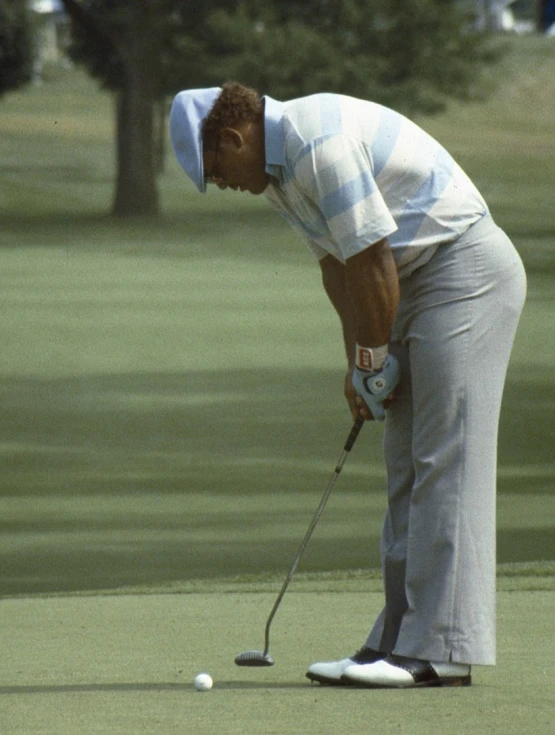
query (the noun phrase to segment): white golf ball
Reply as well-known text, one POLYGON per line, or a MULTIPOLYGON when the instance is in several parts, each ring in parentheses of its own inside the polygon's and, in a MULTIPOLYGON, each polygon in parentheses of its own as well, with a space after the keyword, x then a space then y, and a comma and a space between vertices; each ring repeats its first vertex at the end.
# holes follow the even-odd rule
POLYGON ((194 686, 197 691, 209 691, 213 685, 213 681, 211 677, 208 673, 199 673, 194 680, 194 686))

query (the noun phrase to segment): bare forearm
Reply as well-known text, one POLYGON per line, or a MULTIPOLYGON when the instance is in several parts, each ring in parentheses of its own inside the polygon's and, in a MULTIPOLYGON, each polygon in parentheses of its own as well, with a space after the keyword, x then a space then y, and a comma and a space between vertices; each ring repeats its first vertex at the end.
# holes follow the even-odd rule
POLYGON ((351 309, 346 318, 341 318, 343 337, 347 362, 349 366, 353 367, 355 363, 356 330, 355 324, 354 313, 351 309))
POLYGON ((377 347, 388 343, 399 300, 398 278, 395 264, 387 241, 383 240, 355 256, 348 259, 345 265, 329 255, 321 261, 324 286, 327 294, 341 320, 346 352, 349 365, 354 365, 355 353, 355 343, 368 347, 377 347))
POLYGON ((328 297, 340 319, 348 364, 354 367, 355 357, 356 329, 355 312, 347 290, 345 279, 345 266, 332 256, 327 256, 321 263, 324 288, 328 297))
POLYGON ((384 239, 346 261, 345 270, 345 285, 353 309, 354 319, 355 340, 360 346, 375 347, 387 344, 390 340, 392 327, 396 316, 399 300, 399 285, 396 267, 388 242, 384 239))
MULTIPOLYGON (((387 351, 387 347, 374 353, 373 349, 388 345, 399 302, 399 285, 395 263, 387 240, 382 240, 359 254, 348 259, 345 265, 330 255, 320 261, 325 290, 341 320, 348 363, 344 391, 353 419, 360 415, 368 421, 374 416, 353 385, 353 372, 355 368, 356 344, 363 348, 371 348, 371 363, 380 369, 387 351)), ((362 354, 368 356, 368 350, 363 350, 362 354)))

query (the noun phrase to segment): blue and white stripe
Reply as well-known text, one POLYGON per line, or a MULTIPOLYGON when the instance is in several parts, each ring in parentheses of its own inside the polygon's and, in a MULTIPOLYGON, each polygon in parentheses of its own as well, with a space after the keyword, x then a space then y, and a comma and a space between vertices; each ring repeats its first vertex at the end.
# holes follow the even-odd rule
POLYGON ((329 253, 343 261, 384 237, 388 237, 402 278, 430 258, 440 244, 454 240, 487 212, 487 205, 468 177, 443 147, 414 123, 394 111, 374 103, 334 94, 320 94, 284 103, 266 97, 266 147, 267 169, 277 182, 266 189, 268 198, 281 214, 308 239, 310 247, 320 259, 329 253))

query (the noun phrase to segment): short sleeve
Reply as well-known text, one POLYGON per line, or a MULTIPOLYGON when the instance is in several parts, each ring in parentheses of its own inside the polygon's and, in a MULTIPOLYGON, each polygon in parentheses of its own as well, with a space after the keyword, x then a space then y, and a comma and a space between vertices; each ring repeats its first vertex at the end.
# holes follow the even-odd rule
POLYGON ((311 201, 317 206, 325 220, 331 236, 342 255, 346 259, 396 231, 397 226, 375 182, 370 152, 358 139, 341 134, 316 139, 300 151, 294 164, 294 176, 296 184, 311 201))

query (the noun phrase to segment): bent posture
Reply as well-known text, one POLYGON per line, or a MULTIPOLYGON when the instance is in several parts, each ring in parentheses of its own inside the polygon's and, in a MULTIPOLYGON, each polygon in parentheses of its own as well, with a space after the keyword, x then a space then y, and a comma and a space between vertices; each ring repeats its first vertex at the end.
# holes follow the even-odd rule
POLYGON ((386 421, 384 443, 387 472, 388 509, 380 542, 386 604, 359 651, 351 656, 310 665, 306 676, 316 682, 376 688, 471 684, 471 664, 492 665, 495 661, 495 510, 497 434, 504 379, 526 290, 523 266, 509 238, 494 222, 478 189, 443 147, 407 118, 379 104, 334 94, 319 94, 282 103, 239 84, 229 83, 220 88, 184 91, 175 96, 170 117, 171 140, 177 159, 201 193, 208 184, 262 195, 306 240, 320 264, 324 287, 341 321, 347 361, 345 392, 351 414, 386 421))

